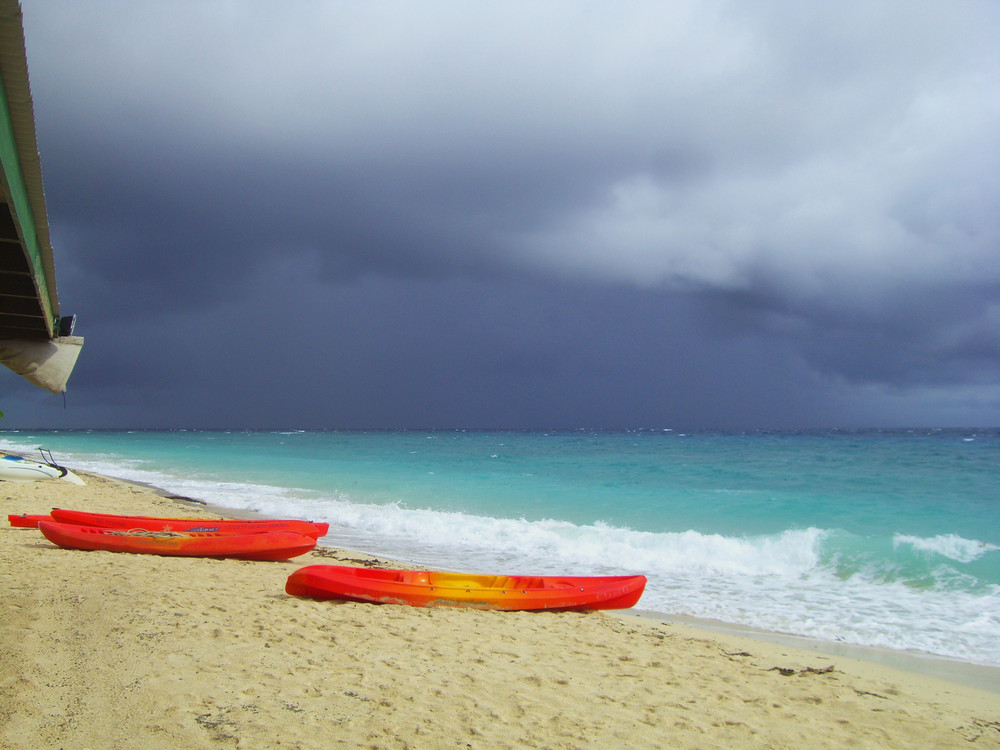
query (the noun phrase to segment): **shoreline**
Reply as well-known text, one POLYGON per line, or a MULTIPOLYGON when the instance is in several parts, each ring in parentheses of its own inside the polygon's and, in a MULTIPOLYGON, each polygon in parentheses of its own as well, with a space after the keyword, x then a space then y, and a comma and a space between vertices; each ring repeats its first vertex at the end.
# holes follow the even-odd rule
MULTIPOLYGON (((682 626, 697 632, 742 638, 784 646, 790 648, 881 665, 895 669, 939 679, 988 692, 1000 694, 1000 666, 996 666, 963 661, 930 653, 826 640, 797 634, 766 630, 736 623, 643 609, 639 606, 629 610, 614 611, 622 617, 629 616, 662 623, 682 626)), ((114 477, 104 477, 112 480, 147 488, 181 507, 208 512, 223 517, 238 519, 268 518, 258 511, 232 508, 196 498, 179 495, 149 483, 114 477)), ((390 559, 352 548, 340 548, 323 545, 321 536, 318 546, 332 551, 359 556, 366 562, 377 562, 381 567, 413 568, 412 563, 390 559)))
MULTIPOLYGON (((1000 692, 1000 659, 985 663, 972 660, 973 656, 984 656, 989 649, 957 648, 944 642, 933 633, 928 638, 919 625, 909 627, 909 633, 898 631, 892 645, 870 646, 825 638, 836 638, 837 626, 816 615, 823 627, 813 628, 820 634, 814 635, 763 629, 769 627, 781 628, 788 625, 773 621, 766 625, 766 617, 750 617, 757 625, 745 625, 738 623, 677 613, 667 610, 672 606, 679 606, 680 602, 657 599, 657 605, 663 608, 645 611, 647 617, 662 621, 686 623, 711 631, 738 632, 752 637, 778 642, 787 642, 791 645, 834 655, 849 653, 855 657, 890 664, 897 662, 902 668, 935 674, 963 682, 977 684, 981 677, 986 680, 993 692, 1000 692), (936 648, 941 654, 924 651, 920 647, 936 648), (902 644, 910 644, 909 650, 902 644)), ((142 479, 117 478, 123 481, 149 487, 166 497, 196 504, 233 517, 254 516, 265 517, 265 513, 233 508, 223 503, 241 504, 246 500, 187 483, 178 484, 168 481, 169 477, 150 474, 142 479), (187 498, 155 485, 155 481, 162 481, 180 492, 197 494, 216 498, 208 502, 191 496, 187 498)), ((458 570, 466 569, 459 558, 442 558, 437 554, 424 554, 401 547, 380 546, 374 539, 367 542, 350 534, 340 535, 333 533, 328 544, 336 545, 367 545, 379 551, 372 554, 363 549, 357 552, 382 557, 387 564, 393 564, 400 554, 404 560, 414 560, 413 566, 445 567, 458 570)), ((880 628, 853 629, 846 623, 844 631, 853 637, 878 639, 880 628)), ((937 634, 947 632, 941 622, 951 622, 959 633, 962 629, 961 620, 947 616, 948 608, 942 606, 939 610, 944 619, 936 623, 937 634)), ((840 598, 828 610, 844 609, 849 612, 853 607, 850 599, 840 598)), ((728 606, 715 610, 715 617, 735 617, 740 613, 728 606)), ((663 591, 657 588, 665 583, 661 575, 646 593, 663 597, 663 591)), ((934 627, 937 613, 930 610, 923 623, 934 627)), ((880 621, 879 608, 873 605, 869 622, 880 621)), ((115 466, 98 463, 96 471, 116 471, 115 466)), ((476 569, 490 572, 497 566, 480 562, 476 569)), ((905 628, 904 620, 890 620, 892 627, 905 628)), ((810 617, 809 611, 793 610, 792 615, 810 617)), ((278 505, 272 504, 269 512, 282 513, 278 505)), ((781 602, 785 597, 778 591, 774 600, 781 602)), ((314 506, 312 512, 323 514, 322 510, 314 506)), ((641 611, 644 603, 640 601, 636 612, 641 611)), ((34 461, 38 457, 25 456, 34 461)), ((309 512, 299 508, 298 512, 309 512)))
MULTIPOLYGON (((299 566, 322 563, 357 564, 364 553, 325 547, 284 563, 70 551, 51 545, 35 530, 3 526, 0 530, 0 748, 94 747, 211 748, 288 746, 307 749, 339 747, 406 748, 753 747, 1000 748, 1000 701, 996 693, 890 666, 680 622, 662 621, 638 610, 585 613, 505 612, 312 601, 284 594, 284 579, 299 566)), ((136 515, 232 516, 232 512, 121 480, 79 471, 87 487, 56 481, 0 485, 7 513, 43 513, 57 506, 136 515)))
POLYGON ((795 649, 870 663, 979 689, 1000 695, 1000 667, 962 661, 924 652, 908 651, 818 639, 794 634, 756 629, 749 626, 680 615, 635 611, 633 615, 723 636, 729 635, 784 646, 795 649))
MULTIPOLYGON (((844 657, 863 662, 869 662, 904 671, 933 677, 966 686, 1000 694, 1000 667, 963 661, 930 653, 911 651, 825 640, 796 634, 765 630, 739 624, 643 609, 639 606, 633 609, 616 611, 618 615, 681 626, 707 634, 727 635, 775 644, 834 657, 844 657)), ((183 507, 200 508, 219 515, 235 518, 263 518, 263 514, 255 511, 229 508, 193 498, 183 498, 151 485, 145 485, 178 503, 183 507)), ((366 560, 374 560, 384 567, 415 567, 410 563, 383 558, 359 549, 326 547, 357 555, 364 555, 366 560)))

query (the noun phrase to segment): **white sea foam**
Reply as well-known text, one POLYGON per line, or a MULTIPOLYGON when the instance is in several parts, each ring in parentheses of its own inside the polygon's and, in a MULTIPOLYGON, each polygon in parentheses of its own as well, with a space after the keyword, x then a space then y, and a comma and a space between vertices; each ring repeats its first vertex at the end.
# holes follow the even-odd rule
POLYGON ((966 539, 955 534, 948 534, 927 538, 896 534, 893 539, 893 544, 896 548, 907 545, 918 551, 935 554, 963 563, 970 563, 990 552, 1000 550, 999 546, 976 540, 966 539))
POLYGON ((746 539, 689 531, 678 533, 651 533, 610 526, 602 523, 582 526, 559 520, 500 519, 459 513, 410 509, 395 505, 367 505, 341 501, 327 501, 321 505, 325 520, 343 529, 344 535, 356 535, 383 545, 390 543, 396 548, 461 549, 465 555, 491 556, 502 550, 505 557, 566 568, 567 564, 592 571, 600 570, 645 571, 654 570, 700 574, 795 577, 814 568, 818 561, 817 546, 824 534, 818 529, 785 532, 777 536, 746 539))

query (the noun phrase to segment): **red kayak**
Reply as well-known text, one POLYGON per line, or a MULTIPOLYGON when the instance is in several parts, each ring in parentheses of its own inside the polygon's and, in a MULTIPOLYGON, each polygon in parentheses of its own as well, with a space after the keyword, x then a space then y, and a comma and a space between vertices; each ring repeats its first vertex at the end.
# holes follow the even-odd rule
POLYGON ((263 531, 294 531, 315 539, 326 534, 329 528, 329 524, 290 519, 231 520, 227 519, 192 518, 171 518, 119 515, 54 508, 51 512, 52 520, 62 523, 118 529, 140 529, 150 531, 233 532, 245 533, 263 531))
POLYGON ((321 599, 337 599, 362 602, 405 604, 419 607, 446 606, 504 610, 526 610, 623 609, 633 607, 642 595, 647 579, 642 575, 595 577, 477 575, 445 572, 363 568, 327 565, 313 565, 296 570, 287 579, 285 591, 290 595, 321 599))
POLYGON ((223 557, 250 560, 286 560, 310 551, 316 546, 316 539, 293 531, 264 531, 244 533, 218 532, 193 532, 125 530, 67 524, 50 521, 40 521, 38 527, 48 540, 63 548, 178 556, 223 557))
POLYGON ((45 520, 50 521, 54 519, 48 514, 8 514, 8 520, 11 527, 30 528, 37 528, 39 521, 45 520))

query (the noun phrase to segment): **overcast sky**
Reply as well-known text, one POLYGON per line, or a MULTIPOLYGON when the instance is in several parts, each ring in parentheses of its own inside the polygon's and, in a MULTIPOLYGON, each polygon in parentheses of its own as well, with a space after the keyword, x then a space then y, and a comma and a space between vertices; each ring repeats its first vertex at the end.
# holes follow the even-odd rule
POLYGON ((61 306, 87 340, 64 402, 7 372, 0 383, 4 426, 707 428, 1000 425, 1000 3, 952 1, 773 2, 196 2, 23 0, 25 35, 61 306))

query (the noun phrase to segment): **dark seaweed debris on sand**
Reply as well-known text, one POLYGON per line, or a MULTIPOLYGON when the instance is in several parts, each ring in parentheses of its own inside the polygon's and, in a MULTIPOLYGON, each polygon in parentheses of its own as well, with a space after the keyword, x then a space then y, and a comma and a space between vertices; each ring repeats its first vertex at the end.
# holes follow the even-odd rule
POLYGON ((801 675, 810 674, 826 674, 833 673, 835 670, 832 664, 820 669, 809 667, 799 670, 790 668, 776 667, 771 668, 769 671, 777 671, 783 676, 791 676, 797 674, 801 675))

